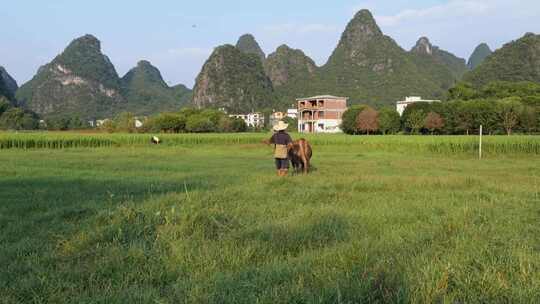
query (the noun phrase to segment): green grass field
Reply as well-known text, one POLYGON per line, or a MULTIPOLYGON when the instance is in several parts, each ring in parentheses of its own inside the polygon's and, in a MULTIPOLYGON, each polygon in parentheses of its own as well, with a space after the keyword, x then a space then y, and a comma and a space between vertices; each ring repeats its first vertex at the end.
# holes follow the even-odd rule
POLYGON ((540 298, 540 137, 487 137, 485 159, 478 161, 475 137, 386 137, 312 136, 315 171, 308 176, 291 176, 284 179, 275 176, 271 148, 257 143, 266 135, 164 135, 165 145, 151 146, 146 135, 13 134, 2 133, 0 141, 0 303, 537 303, 540 298))

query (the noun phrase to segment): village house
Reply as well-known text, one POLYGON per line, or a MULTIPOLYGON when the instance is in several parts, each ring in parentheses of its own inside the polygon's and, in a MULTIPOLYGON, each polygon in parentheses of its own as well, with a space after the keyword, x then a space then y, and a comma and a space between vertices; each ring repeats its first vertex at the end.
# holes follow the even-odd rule
POLYGON ((440 102, 440 100, 423 100, 422 97, 417 96, 414 96, 410 97, 406 97, 404 101, 400 101, 396 102, 396 109, 400 116, 402 116, 405 110, 409 105, 420 102, 432 103, 435 102, 440 102))
POLYGON ((103 126, 106 122, 111 121, 110 119, 103 119, 101 120, 96 120, 96 124, 95 124, 98 128, 103 126))
POLYGON ((145 125, 144 124, 143 120, 136 118, 135 121, 135 127, 137 128, 141 128, 145 125))
POLYGON ((298 131, 304 133, 337 133, 341 132, 340 126, 342 122, 343 113, 347 110, 348 97, 339 97, 327 95, 322 96, 317 96, 297 99, 298 115, 298 131))
POLYGON ((271 125, 274 126, 280 121, 282 120, 286 117, 285 113, 281 112, 275 112, 275 111, 270 115, 269 120, 271 125))
POLYGON ((278 120, 283 120, 286 116, 286 114, 282 112, 273 112, 271 115, 271 119, 273 120, 280 121, 278 120))
POLYGON ((229 115, 229 117, 234 118, 238 118, 244 120, 247 126, 249 127, 260 128, 264 127, 264 116, 262 113, 256 112, 257 113, 241 114, 237 114, 229 115))
POLYGON ((286 116, 293 119, 297 119, 298 117, 298 109, 294 108, 293 109, 289 109, 287 110, 287 114, 286 116))

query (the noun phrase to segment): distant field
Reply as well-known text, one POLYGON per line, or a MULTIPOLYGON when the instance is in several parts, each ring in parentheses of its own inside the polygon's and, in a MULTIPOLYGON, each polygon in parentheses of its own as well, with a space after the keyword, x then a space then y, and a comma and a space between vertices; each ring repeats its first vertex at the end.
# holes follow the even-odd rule
MULTIPOLYGON (((313 145, 324 146, 344 146, 357 145, 365 149, 374 149, 378 151, 406 152, 415 151, 421 151, 450 154, 457 153, 463 153, 474 154, 478 152, 479 145, 477 136, 353 136, 341 134, 337 135, 316 134, 318 135, 293 134, 293 137, 306 137, 313 145)), ((149 145, 151 135, 146 134, 108 134, 104 133, 88 134, 65 132, 19 133, 0 133, 0 149, 38 149, 42 148, 53 149, 78 148, 129 147, 139 147, 149 145)), ((263 140, 269 138, 270 134, 258 133, 248 133, 244 134, 159 134, 165 146, 221 145, 252 144, 259 144, 263 140)), ((484 136, 483 145, 484 152, 495 155, 520 153, 531 154, 540 154, 540 136, 484 136)))
POLYGON ((308 176, 294 176, 282 179, 275 176, 270 148, 258 143, 269 134, 163 135, 164 146, 151 146, 147 135, 50 133, 0 133, 0 303, 390 303, 536 303, 540 296, 540 136, 485 137, 485 160, 477 160, 477 137, 428 137, 396 136, 354 137, 342 135, 308 136, 314 147, 314 172, 308 176))

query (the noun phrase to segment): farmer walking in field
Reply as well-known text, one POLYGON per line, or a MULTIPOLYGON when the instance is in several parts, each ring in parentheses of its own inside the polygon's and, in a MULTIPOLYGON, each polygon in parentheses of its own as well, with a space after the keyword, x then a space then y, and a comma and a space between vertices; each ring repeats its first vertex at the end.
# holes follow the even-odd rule
POLYGON ((289 164, 288 153, 288 144, 292 143, 292 139, 286 131, 289 125, 282 121, 279 121, 273 128, 274 132, 275 132, 269 141, 270 144, 274 144, 274 155, 277 172, 277 175, 283 177, 288 175, 289 164))

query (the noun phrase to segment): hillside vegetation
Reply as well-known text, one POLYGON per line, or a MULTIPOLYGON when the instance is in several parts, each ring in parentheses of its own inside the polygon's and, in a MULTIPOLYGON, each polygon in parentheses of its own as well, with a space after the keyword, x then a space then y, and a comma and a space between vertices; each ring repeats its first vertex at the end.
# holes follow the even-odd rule
POLYGON ((193 92, 193 104, 197 107, 202 107, 223 108, 230 112, 236 112, 243 113, 263 108, 270 107, 274 102, 274 93, 272 83, 265 73, 262 61, 256 55, 244 53, 232 45, 225 45, 216 48, 204 65, 201 72, 198 76, 196 82, 193 92))
POLYGON ((464 76, 464 80, 471 83, 476 87, 480 87, 494 81, 510 81, 514 82, 521 81, 525 81, 540 82, 540 35, 528 33, 523 37, 515 41, 508 43, 485 59, 478 67, 464 76))
POLYGON ((113 65, 107 56, 102 53, 100 40, 91 35, 86 35, 72 41, 64 51, 50 62, 39 69, 37 74, 17 91, 17 98, 22 105, 46 118, 77 117, 88 120, 111 118, 123 111, 129 110, 139 114, 153 114, 163 111, 178 109, 190 98, 189 90, 170 89, 164 82, 158 70, 146 61, 132 70, 122 80, 118 75, 113 65))
POLYGON ((471 55, 468 62, 468 68, 472 70, 479 66, 487 57, 493 53, 492 51, 486 43, 481 43, 481 44, 477 46, 471 55))
MULTIPOLYGON (((283 44, 265 59, 262 50, 252 35, 245 35, 240 38, 237 47, 243 53, 257 55, 264 63, 266 74, 271 81, 274 89, 272 102, 267 98, 258 110, 271 107, 284 108, 289 107, 297 98, 322 94, 329 94, 349 97, 351 104, 364 103, 377 106, 393 104, 397 100, 409 95, 419 95, 428 98, 443 98, 446 91, 454 85, 468 69, 464 60, 431 44, 427 38, 421 38, 416 48, 409 52, 405 51, 391 38, 383 34, 370 12, 364 9, 356 14, 346 27, 336 48, 326 64, 318 68, 313 61, 300 50, 294 50, 283 44), (415 52, 422 47, 427 47, 430 52, 415 52)), ((219 70, 231 69, 231 74, 221 73, 220 77, 208 77, 208 69, 204 67, 196 82, 197 92, 193 98, 194 105, 200 105, 204 96, 213 96, 205 100, 218 105, 227 104, 231 91, 268 86, 266 78, 256 76, 251 84, 228 80, 238 78, 234 73, 243 67, 232 58, 223 57, 221 61, 216 61, 214 53, 206 64, 212 60, 212 66, 219 70), (221 93, 212 88, 223 88, 221 93)), ((253 103, 240 101, 237 108, 244 112, 250 112, 253 103)))

